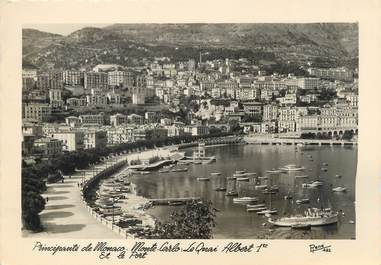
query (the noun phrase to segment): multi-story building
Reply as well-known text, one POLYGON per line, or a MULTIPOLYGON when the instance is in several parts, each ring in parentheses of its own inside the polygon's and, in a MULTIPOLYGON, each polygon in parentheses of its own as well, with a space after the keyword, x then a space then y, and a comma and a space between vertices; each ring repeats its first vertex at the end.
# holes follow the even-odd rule
POLYGON ((79 127, 81 124, 81 120, 77 117, 73 116, 70 116, 65 118, 65 122, 68 126, 73 127, 79 127))
POLYGON ((278 106, 275 104, 267 104, 263 106, 263 120, 266 121, 270 121, 277 120, 278 116, 278 106))
POLYGON ((66 102, 68 106, 73 108, 84 107, 87 105, 87 99, 85 98, 70 98, 66 100, 66 102))
POLYGON ((108 101, 106 96, 102 95, 88 95, 87 94, 86 99, 87 106, 104 106, 108 104, 108 101))
POLYGON ((82 125, 103 125, 104 123, 104 117, 103 113, 99 113, 101 114, 96 114, 80 115, 79 118, 81 122, 82 125))
POLYGON ((307 90, 311 90, 319 88, 320 83, 320 79, 318 78, 310 78, 304 77, 302 78, 298 78, 294 79, 295 81, 290 83, 290 85, 295 85, 299 88, 307 90))
POLYGON ((24 105, 24 116, 23 118, 28 120, 47 121, 51 116, 51 108, 49 104, 43 103, 30 103, 24 105))
POLYGON ((84 72, 76 71, 63 71, 62 76, 63 81, 64 85, 76 86, 77 85, 83 86, 84 84, 84 72))
POLYGON ((135 124, 140 125, 144 123, 144 121, 143 117, 137 114, 132 114, 128 115, 128 122, 132 124, 135 124))
POLYGON ((346 81, 352 81, 353 79, 353 71, 350 70, 345 68, 330 68, 326 69, 320 68, 309 68, 308 71, 310 75, 322 78, 328 79, 332 79, 346 81))
POLYGON ((125 115, 118 113, 114 115, 111 115, 110 118, 110 124, 115 127, 119 126, 123 124, 126 124, 128 121, 128 117, 125 115))
POLYGON ((209 134, 209 128, 208 126, 200 125, 197 125, 193 126, 187 126, 184 128, 184 132, 187 133, 191 134, 192 136, 205 135, 209 134))
POLYGON ((110 145, 125 143, 132 142, 134 141, 134 134, 133 136, 134 127, 128 126, 117 126, 119 127, 111 128, 107 128, 107 143, 110 145))
POLYGON ((50 136, 55 139, 60 140, 62 143, 62 147, 64 151, 75 151, 80 150, 84 148, 84 136, 83 132, 77 131, 61 131, 57 132, 53 132, 50 136))
POLYGON ((123 71, 114 70, 116 71, 107 72, 108 76, 108 85, 112 87, 119 86, 123 87, 124 86, 125 78, 126 73, 123 71))
POLYGON ((318 130, 319 127, 321 122, 320 121, 320 116, 318 115, 307 115, 303 116, 299 116, 296 121, 296 129, 297 131, 310 130, 318 130))
POLYGON ((154 123, 158 122, 158 120, 160 115, 157 114, 159 113, 153 112, 145 112, 145 119, 147 123, 154 123))
POLYGON ((23 136, 29 136, 42 137, 43 135, 42 125, 41 124, 31 123, 27 123, 23 122, 22 127, 22 132, 23 136))
POLYGON ((86 72, 84 76, 84 87, 89 90, 93 88, 98 89, 104 90, 108 88, 108 74, 103 72, 86 72))
POLYGON ((262 106, 263 104, 259 102, 245 102, 247 103, 243 103, 243 105, 244 113, 251 116, 262 116, 262 106))
POLYGON ((87 149, 98 148, 102 148, 106 147, 107 143, 107 132, 102 130, 85 130, 83 131, 84 135, 84 148, 87 149))
POLYGON ((44 156, 48 156, 56 154, 61 152, 62 150, 62 148, 61 141, 60 141, 56 139, 45 137, 46 138, 41 138, 34 141, 34 149, 35 153, 40 153, 44 155, 44 156))

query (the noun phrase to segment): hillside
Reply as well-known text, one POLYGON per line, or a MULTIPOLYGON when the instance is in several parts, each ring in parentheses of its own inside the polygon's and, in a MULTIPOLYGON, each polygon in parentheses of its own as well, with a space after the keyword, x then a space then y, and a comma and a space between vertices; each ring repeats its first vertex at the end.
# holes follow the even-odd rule
POLYGON ((198 49, 210 52, 208 56, 245 56, 251 59, 258 59, 262 56, 273 58, 274 56, 280 60, 295 60, 319 57, 339 64, 343 62, 356 61, 358 54, 358 24, 350 24, 331 23, 327 24, 315 23, 313 24, 116 24, 103 28, 86 28, 76 31, 65 37, 58 35, 27 29, 23 29, 23 58, 28 61, 44 69, 55 68, 69 68, 90 67, 94 64, 101 63, 118 63, 122 65, 141 63, 142 57, 166 56, 178 59, 189 57, 197 58, 198 49))

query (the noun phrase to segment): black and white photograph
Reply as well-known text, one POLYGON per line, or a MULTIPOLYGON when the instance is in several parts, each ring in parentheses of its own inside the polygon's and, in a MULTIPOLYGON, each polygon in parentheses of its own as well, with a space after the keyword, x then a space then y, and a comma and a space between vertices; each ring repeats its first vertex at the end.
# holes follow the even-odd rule
POLYGON ((14 104, 22 104, 21 227, 22 238, 68 239, 298 239, 303 240, 336 239, 356 240, 356 185, 359 124, 359 23, 345 23, 128 23, 90 24, 22 24, 22 101, 14 104))

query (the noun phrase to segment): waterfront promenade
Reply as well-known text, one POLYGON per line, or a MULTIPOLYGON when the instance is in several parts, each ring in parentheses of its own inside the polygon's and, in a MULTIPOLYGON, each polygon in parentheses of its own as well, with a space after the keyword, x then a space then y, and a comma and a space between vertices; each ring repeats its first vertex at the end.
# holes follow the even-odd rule
POLYGON ((62 183, 47 184, 48 189, 42 196, 48 199, 45 208, 40 214, 41 221, 44 227, 44 231, 39 233, 31 233, 27 232, 27 237, 60 238, 122 238, 118 234, 109 229, 91 216, 83 204, 80 188, 78 184, 82 182, 84 175, 86 180, 92 176, 92 171, 84 171, 82 172, 78 172, 69 178, 69 176, 65 176, 65 181, 62 183))
POLYGON ((85 170, 78 171, 70 177, 66 175, 63 183, 60 182, 52 184, 47 184, 47 191, 41 196, 48 199, 45 208, 40 214, 41 221, 44 227, 44 232, 33 233, 23 230, 23 234, 28 237, 59 238, 124 238, 109 228, 91 215, 86 208, 82 198, 80 185, 83 181, 87 181, 101 171, 120 161, 125 160, 147 159, 154 156, 170 156, 170 150, 165 148, 144 151, 136 153, 127 154, 108 159, 103 163, 85 170))

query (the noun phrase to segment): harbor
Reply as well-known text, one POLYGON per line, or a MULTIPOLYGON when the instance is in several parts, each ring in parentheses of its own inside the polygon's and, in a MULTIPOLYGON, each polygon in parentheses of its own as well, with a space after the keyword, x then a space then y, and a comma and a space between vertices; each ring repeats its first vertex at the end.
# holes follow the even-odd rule
MULTIPOLYGON (((350 239, 355 237, 355 178, 357 155, 357 148, 350 146, 324 146, 230 145, 205 148, 202 154, 206 157, 215 157, 214 163, 206 164, 187 164, 187 171, 170 171, 163 173, 154 171, 147 175, 135 175, 131 177, 131 182, 135 183, 137 188, 137 194, 151 200, 152 206, 146 210, 146 213, 161 221, 167 220, 169 214, 185 203, 182 199, 200 199, 206 201, 210 200, 218 211, 216 219, 217 225, 214 230, 213 238, 266 238, 270 239, 291 238, 297 239, 342 238, 350 239), (330 209, 333 213, 333 224, 312 226, 299 224, 286 227, 277 226, 277 220, 283 217, 298 216, 317 216, 327 214, 330 209), (327 212, 318 212, 323 208, 327 212)), ((186 157, 197 157, 200 153, 200 146, 182 150, 186 157)), ((181 163, 171 168, 185 168, 181 163)))

